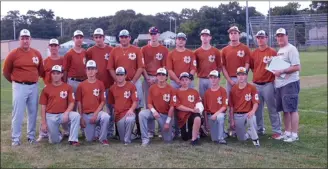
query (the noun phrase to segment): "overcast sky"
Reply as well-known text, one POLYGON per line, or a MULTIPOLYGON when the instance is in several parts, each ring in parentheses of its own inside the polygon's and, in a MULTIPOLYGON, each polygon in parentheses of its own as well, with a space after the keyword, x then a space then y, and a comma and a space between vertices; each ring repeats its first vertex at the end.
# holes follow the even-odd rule
MULTIPOLYGON (((13 10, 19 10, 21 14, 25 14, 29 10, 38 10, 42 8, 47 9, 47 10, 52 9, 56 16, 67 18, 78 19, 78 18, 95 17, 114 15, 117 11, 121 10, 132 9, 137 13, 141 13, 147 15, 153 15, 159 12, 164 12, 173 11, 179 14, 183 8, 193 8, 199 10, 203 6, 218 7, 222 3, 226 4, 230 1, 220 2, 222 1, 152 1, 120 1, 122 2, 114 1, 67 1, 25 1, 1 1, 1 16, 6 15, 8 11, 13 10)), ((258 11, 266 15, 269 8, 269 1, 249 1, 248 4, 250 6, 255 6, 257 11, 258 11)), ((283 6, 292 1, 271 1, 271 7, 278 6, 283 6)), ((302 9, 308 7, 311 1, 298 1, 302 9)), ((246 1, 239 1, 241 6, 246 6, 246 1)))

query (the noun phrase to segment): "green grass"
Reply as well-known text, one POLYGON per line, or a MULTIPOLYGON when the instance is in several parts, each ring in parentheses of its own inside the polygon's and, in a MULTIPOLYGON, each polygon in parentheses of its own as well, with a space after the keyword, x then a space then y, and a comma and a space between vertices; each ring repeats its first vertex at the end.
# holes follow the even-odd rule
MULTIPOLYGON (((66 139, 62 144, 56 145, 51 145, 45 141, 37 145, 28 145, 26 139, 26 118, 23 125, 22 136, 22 145, 19 147, 11 147, 11 105, 12 100, 11 85, 1 75, 1 168, 61 168, 71 167, 78 168, 91 167, 95 168, 114 167, 128 167, 185 168, 201 168, 209 167, 213 168, 222 167, 247 167, 268 168, 277 167, 308 168, 327 167, 327 83, 316 85, 301 89, 299 106, 300 110, 300 130, 299 128, 300 141, 293 143, 286 143, 279 141, 268 139, 269 135, 260 137, 261 149, 255 149, 251 142, 242 143, 233 138, 229 138, 227 146, 214 145, 208 138, 202 140, 202 145, 198 147, 191 147, 188 143, 177 140, 172 144, 168 145, 164 144, 157 138, 153 139, 150 146, 145 148, 140 146, 140 140, 134 141, 130 146, 125 146, 115 140, 111 140, 111 145, 107 147, 102 146, 97 143, 86 143, 81 139, 82 145, 79 147, 72 147, 68 145, 66 139)), ((311 83, 317 79, 327 78, 327 62, 326 53, 320 52, 313 53, 301 53, 302 69, 301 74, 305 80, 300 83, 311 83)), ((268 117, 268 113, 266 110, 265 115, 265 123, 268 134, 271 134, 271 129, 268 117)), ((223 77, 221 84, 225 83, 223 77)), ((39 123, 40 117, 37 118, 39 123)))

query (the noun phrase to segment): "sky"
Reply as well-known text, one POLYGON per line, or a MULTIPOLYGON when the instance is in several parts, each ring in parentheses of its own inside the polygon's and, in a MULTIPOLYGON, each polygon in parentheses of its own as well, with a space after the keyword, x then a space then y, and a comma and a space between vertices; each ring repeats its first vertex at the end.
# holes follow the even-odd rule
MULTIPOLYGON (((218 7, 222 3, 226 4, 230 1, 223 1, 225 2, 217 1, 119 1, 52 1, 1 1, 1 16, 6 15, 8 11, 13 10, 19 10, 21 14, 25 14, 29 10, 38 10, 43 8, 47 10, 52 9, 56 16, 67 18, 75 19, 113 15, 118 11, 121 10, 133 9, 136 13, 141 13, 145 15, 154 15, 159 12, 166 12, 173 11, 179 14, 183 8, 193 8, 199 10, 203 6, 218 7)), ((255 6, 256 10, 266 15, 269 8, 269 1, 248 1, 248 6, 255 6)), ((270 4, 271 8, 275 6, 283 6, 292 1, 271 1, 270 4)), ((301 5, 301 9, 308 7, 311 1, 297 1, 301 5)), ((246 1, 239 1, 240 6, 246 6, 246 1)))

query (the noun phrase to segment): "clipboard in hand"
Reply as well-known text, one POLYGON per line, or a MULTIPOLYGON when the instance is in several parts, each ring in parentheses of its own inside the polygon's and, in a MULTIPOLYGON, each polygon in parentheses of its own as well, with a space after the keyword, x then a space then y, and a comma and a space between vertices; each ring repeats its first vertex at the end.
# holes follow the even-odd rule
MULTIPOLYGON (((266 70, 267 70, 273 73, 274 73, 274 70, 280 70, 285 69, 290 67, 290 64, 283 60, 278 57, 272 57, 272 59, 270 63, 268 65, 267 63, 266 70)), ((285 78, 286 74, 281 74, 280 76, 281 78, 285 78)))

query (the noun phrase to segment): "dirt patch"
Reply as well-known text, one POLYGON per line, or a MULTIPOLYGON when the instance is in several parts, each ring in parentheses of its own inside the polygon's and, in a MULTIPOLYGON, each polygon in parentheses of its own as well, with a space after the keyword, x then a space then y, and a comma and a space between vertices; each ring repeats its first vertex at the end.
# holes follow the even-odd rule
POLYGON ((319 87, 325 85, 327 85, 327 75, 317 75, 313 76, 305 76, 301 77, 301 84, 300 82, 301 88, 312 88, 319 87))

